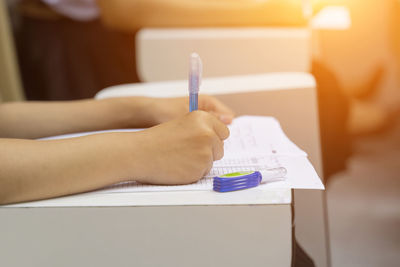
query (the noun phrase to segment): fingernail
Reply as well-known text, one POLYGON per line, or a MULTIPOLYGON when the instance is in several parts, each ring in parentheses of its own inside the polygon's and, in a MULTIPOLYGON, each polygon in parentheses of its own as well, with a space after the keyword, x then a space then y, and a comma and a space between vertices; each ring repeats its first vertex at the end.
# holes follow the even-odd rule
POLYGON ((231 123, 233 118, 230 116, 224 115, 220 115, 220 120, 225 124, 229 124, 231 123))

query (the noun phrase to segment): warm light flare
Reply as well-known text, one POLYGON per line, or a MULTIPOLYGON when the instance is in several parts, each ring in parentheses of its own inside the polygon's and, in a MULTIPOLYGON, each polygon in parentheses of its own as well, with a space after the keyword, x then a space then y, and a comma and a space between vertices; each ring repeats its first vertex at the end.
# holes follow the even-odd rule
POLYGON ((343 6, 327 6, 315 15, 311 23, 313 28, 318 29, 326 29, 345 30, 350 28, 351 24, 351 20, 350 13, 347 7, 343 6))

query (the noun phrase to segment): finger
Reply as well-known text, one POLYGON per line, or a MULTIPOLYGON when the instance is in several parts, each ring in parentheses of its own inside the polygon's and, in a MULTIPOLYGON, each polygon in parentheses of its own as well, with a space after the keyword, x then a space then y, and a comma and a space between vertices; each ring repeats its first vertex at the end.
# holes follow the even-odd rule
POLYGON ((224 154, 224 142, 221 140, 217 138, 214 139, 212 150, 213 148, 213 161, 219 160, 223 158, 224 154))
POLYGON ((234 117, 227 115, 220 115, 219 118, 224 124, 228 125, 232 123, 234 117))
POLYGON ((201 101, 200 108, 204 110, 204 111, 213 112, 219 115, 218 117, 224 121, 228 121, 231 122, 235 115, 232 109, 231 109, 216 98, 211 96, 206 95, 202 95, 199 100, 201 101))
POLYGON ((203 174, 203 176, 205 176, 211 171, 213 164, 212 160, 208 165, 203 174))
POLYGON ((211 98, 214 100, 212 100, 214 104, 214 111, 220 114, 223 114, 228 115, 234 117, 235 115, 233 110, 223 103, 217 99, 215 98, 211 98))
POLYGON ((224 140, 228 138, 230 134, 228 127, 222 122, 214 116, 210 116, 212 117, 212 120, 213 128, 216 133, 221 140, 224 140))
POLYGON ((210 130, 212 129, 215 134, 222 140, 223 140, 229 137, 229 130, 227 126, 223 123, 216 117, 208 112, 198 110, 196 111, 190 112, 187 116, 195 118, 201 122, 206 123, 209 128, 210 126, 210 130))
POLYGON ((220 120, 220 121, 226 125, 228 125, 232 123, 234 117, 229 115, 220 114, 215 112, 208 112, 210 113, 220 120))

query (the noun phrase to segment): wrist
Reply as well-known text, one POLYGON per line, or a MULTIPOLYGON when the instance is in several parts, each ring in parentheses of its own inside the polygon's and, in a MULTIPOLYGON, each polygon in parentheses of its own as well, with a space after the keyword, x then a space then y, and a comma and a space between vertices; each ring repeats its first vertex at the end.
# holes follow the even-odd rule
POLYGON ((146 167, 149 163, 146 164, 146 150, 145 146, 147 141, 140 137, 143 135, 139 132, 123 132, 119 133, 111 133, 107 135, 105 142, 108 143, 108 150, 112 153, 107 153, 106 157, 113 162, 113 171, 117 180, 114 182, 121 182, 130 180, 141 181, 146 174, 146 167), (114 156, 111 151, 115 152, 114 156))
POLYGON ((113 99, 115 108, 117 110, 116 114, 120 119, 122 128, 141 128, 150 127, 156 125, 157 123, 156 117, 154 116, 156 107, 157 107, 155 98, 143 97, 129 97, 125 98, 117 98, 113 99))

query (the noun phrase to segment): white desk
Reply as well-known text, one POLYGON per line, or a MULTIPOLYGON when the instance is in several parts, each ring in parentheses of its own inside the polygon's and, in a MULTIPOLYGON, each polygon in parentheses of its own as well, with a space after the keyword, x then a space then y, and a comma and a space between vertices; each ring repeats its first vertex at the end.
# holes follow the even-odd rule
MULTIPOLYGON (((322 177, 322 169, 316 89, 316 84, 312 75, 300 72, 275 73, 203 79, 201 93, 213 95, 234 109, 237 115, 262 115, 273 116, 278 119, 288 137, 309 154, 310 161, 314 166, 320 177, 322 177)), ((324 191, 294 190, 296 221, 296 237, 299 242, 314 260, 317 266, 330 266, 325 207, 324 191)), ((187 80, 175 81, 157 82, 116 86, 101 91, 96 97, 100 98, 135 95, 159 97, 168 97, 187 96, 187 80)))
POLYGON ((257 28, 246 27, 242 28, 172 28, 143 28, 136 34, 136 59, 137 71, 141 81, 147 82, 164 81, 176 79, 186 79, 187 73, 188 55, 194 51, 201 55, 204 66, 204 77, 217 77, 263 73, 295 71, 304 72, 310 70, 311 62, 310 38, 311 34, 309 29, 305 28, 277 27, 279 28, 263 27, 257 28))
MULTIPOLYGON (((0 208, 0 257, 2 265, 9 266, 191 266, 291 266, 292 234, 291 189, 270 190, 255 188, 249 190, 230 193, 220 193, 200 191, 192 192, 133 193, 108 194, 90 193, 43 201, 20 204, 0 208)), ((274 115, 273 108, 290 136, 297 131, 297 140, 314 138, 317 133, 316 117, 307 117, 310 113, 315 116, 314 81, 311 76, 302 74, 281 74, 208 80, 203 83, 203 92, 212 93, 206 86, 219 87, 217 96, 238 108, 239 113, 252 114, 267 110, 270 115, 274 115), (309 121, 300 125, 299 120, 304 119, 304 113, 309 121), (269 108, 264 109, 266 97, 270 100, 269 108), (250 92, 240 92, 244 84, 250 92), (246 110, 245 106, 251 106, 254 111, 246 110), (260 111, 256 112, 255 107, 261 107, 260 111), (296 119, 296 124, 287 122, 296 119), (289 96, 293 101, 287 102, 289 96), (284 108, 286 112, 278 112, 284 108), (287 109, 289 103, 291 108, 287 109)), ((186 82, 172 82, 168 83, 120 86, 103 92, 97 97, 107 97, 125 95, 159 95, 161 90, 164 96, 176 96, 186 93, 186 82)), ((313 158, 318 155, 315 149, 307 150, 313 158)), ((309 216, 307 222, 323 219, 309 216)), ((315 226, 315 233, 320 229, 315 226)))
POLYGON ((191 192, 137 193, 102 194, 92 193, 8 206, 0 208, 0 252, 1 266, 172 266, 290 266, 292 240, 291 194, 290 190, 263 190, 254 189, 226 194, 205 191, 191 192))
MULTIPOLYGON (((271 73, 270 77, 261 75, 257 83, 263 90, 256 86, 249 80, 248 86, 241 85, 239 92, 218 92, 222 88, 238 87, 234 81, 219 80, 220 85, 213 87, 210 93, 232 106, 238 114, 268 115, 277 117, 288 135, 293 141, 309 154, 312 163, 322 178, 322 169, 316 89, 316 83, 310 74, 293 74, 281 73, 286 71, 309 72, 312 57, 320 56, 319 41, 314 36, 319 30, 312 31, 310 27, 292 28, 273 28, 269 27, 253 28, 242 28, 204 28, 190 29, 164 28, 160 29, 150 28, 141 29, 136 36, 136 63, 138 74, 142 81, 150 82, 187 79, 188 54, 195 51, 201 55, 204 66, 204 77, 220 77, 236 75, 271 73)), ((303 247, 313 258, 317 266, 330 267, 330 258, 326 211, 326 203, 324 192, 296 190, 294 193, 296 218, 296 237, 303 247)), ((131 91, 139 90, 146 95, 148 94, 135 85, 131 91)), ((162 86, 160 90, 169 92, 162 86)), ((181 83, 182 89, 187 83, 181 83)), ((149 92, 156 92, 153 87, 149 92)), ((214 79, 216 85, 219 79, 214 79)), ((130 86, 125 86, 126 92, 130 86)))

